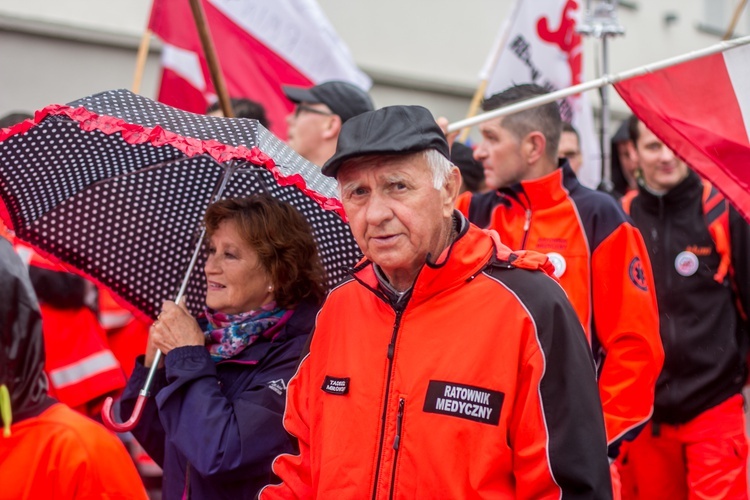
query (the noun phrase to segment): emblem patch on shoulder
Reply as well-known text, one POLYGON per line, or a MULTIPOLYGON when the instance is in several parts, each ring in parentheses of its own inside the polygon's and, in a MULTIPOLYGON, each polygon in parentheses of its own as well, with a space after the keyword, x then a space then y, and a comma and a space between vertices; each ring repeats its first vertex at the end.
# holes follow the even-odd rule
POLYGON ((349 390, 349 386, 350 378, 337 378, 326 376, 322 388, 323 391, 330 394, 339 395, 346 395, 349 390))
POLYGON ((428 387, 423 411, 462 418, 491 425, 498 425, 504 397, 504 393, 478 387, 448 382, 430 380, 428 387))
POLYGON ((648 290, 646 277, 640 257, 634 257, 629 266, 629 277, 633 284, 638 288, 644 291, 648 290))

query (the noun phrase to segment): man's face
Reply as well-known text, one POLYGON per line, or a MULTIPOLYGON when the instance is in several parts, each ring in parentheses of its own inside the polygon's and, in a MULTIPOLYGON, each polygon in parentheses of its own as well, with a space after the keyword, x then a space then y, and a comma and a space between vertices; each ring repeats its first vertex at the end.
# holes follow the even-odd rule
POLYGON ((582 157, 579 143, 577 135, 574 132, 564 131, 561 134, 558 149, 558 157, 567 159, 571 167, 575 173, 578 173, 582 165, 582 157))
POLYGON ((404 290, 412 285, 429 252, 434 260, 443 248, 450 233, 449 226, 460 179, 458 169, 454 168, 445 186, 439 190, 434 188, 432 173, 422 153, 404 156, 399 155, 375 157, 360 164, 343 164, 337 176, 343 203, 354 237, 366 257, 378 265, 397 289, 404 290))
POLYGON ((310 160, 317 156, 317 152, 323 140, 325 132, 330 125, 330 120, 335 116, 326 105, 319 103, 305 103, 303 102, 296 105, 294 110, 286 118, 288 129, 288 145, 300 155, 310 160))
POLYGON ((667 191, 678 185, 688 174, 688 167, 652 132, 642 123, 642 122, 638 122, 639 137, 635 145, 635 150, 638 162, 642 170, 644 181, 649 188, 661 192, 667 191))
POLYGON ((512 132, 502 126, 502 119, 498 120, 491 120, 478 125, 483 138, 474 151, 474 158, 482 163, 484 170, 486 185, 493 189, 497 189, 515 184, 523 180, 526 172, 526 162, 522 155, 520 142, 512 132))

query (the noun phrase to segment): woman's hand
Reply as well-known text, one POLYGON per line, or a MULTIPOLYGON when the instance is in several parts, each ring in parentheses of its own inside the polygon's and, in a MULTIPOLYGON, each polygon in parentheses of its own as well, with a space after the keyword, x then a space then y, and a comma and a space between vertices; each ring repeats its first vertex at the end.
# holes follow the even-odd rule
MULTIPOLYGON (((205 337, 198 324, 188 310, 183 299, 178 306, 174 301, 165 301, 160 314, 150 329, 149 340, 149 347, 152 345, 166 355, 174 348, 191 345, 203 346, 205 342, 205 337)), ((146 360, 148 364, 148 349, 146 360)))

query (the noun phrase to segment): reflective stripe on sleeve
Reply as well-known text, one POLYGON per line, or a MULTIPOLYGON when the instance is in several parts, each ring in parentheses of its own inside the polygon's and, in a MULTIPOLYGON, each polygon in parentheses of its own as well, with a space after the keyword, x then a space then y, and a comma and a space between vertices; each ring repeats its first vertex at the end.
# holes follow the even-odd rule
POLYGON ((53 386, 58 389, 77 383, 85 379, 106 371, 120 368, 119 363, 110 350, 104 350, 73 363, 54 370, 49 373, 50 378, 53 386))

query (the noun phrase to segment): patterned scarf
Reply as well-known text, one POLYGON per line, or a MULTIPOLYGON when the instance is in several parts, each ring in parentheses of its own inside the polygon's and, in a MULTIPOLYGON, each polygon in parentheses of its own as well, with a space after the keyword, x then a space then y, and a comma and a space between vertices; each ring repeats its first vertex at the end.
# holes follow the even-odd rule
POLYGON ((273 301, 250 312, 238 314, 226 314, 204 307, 204 313, 208 321, 207 329, 205 333, 207 344, 206 346, 212 359, 216 362, 231 358, 258 340, 261 336, 266 337, 273 335, 275 329, 271 328, 280 321, 287 311, 277 307, 273 301))

